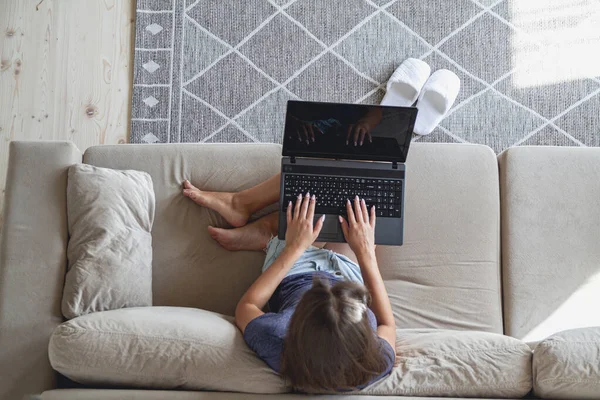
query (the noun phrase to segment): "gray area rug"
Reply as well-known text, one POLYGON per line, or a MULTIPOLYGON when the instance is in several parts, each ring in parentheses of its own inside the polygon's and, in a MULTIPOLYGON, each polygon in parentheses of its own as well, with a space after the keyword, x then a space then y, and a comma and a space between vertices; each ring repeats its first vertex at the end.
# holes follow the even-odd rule
POLYGON ((410 57, 423 59, 435 69, 446 68, 458 74, 462 82, 461 93, 449 114, 431 135, 414 139, 419 141, 484 143, 498 152, 513 145, 552 145, 599 146, 600 139, 600 0, 206 0, 138 0, 137 9, 131 143, 178 142, 281 142, 286 100, 295 99, 378 104, 384 94, 386 80, 402 61, 410 57))

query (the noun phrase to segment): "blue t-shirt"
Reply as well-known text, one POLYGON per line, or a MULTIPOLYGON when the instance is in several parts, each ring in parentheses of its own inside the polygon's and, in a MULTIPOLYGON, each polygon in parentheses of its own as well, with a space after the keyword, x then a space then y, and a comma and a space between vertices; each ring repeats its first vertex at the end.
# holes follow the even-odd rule
MULTIPOLYGON (((319 275, 329 280, 331 285, 342 280, 332 274, 325 272, 316 272, 291 275, 283 279, 269 300, 269 307, 272 312, 266 313, 252 320, 246 327, 244 333, 244 338, 249 347, 271 368, 279 373, 285 335, 296 306, 303 294, 311 288, 314 276, 319 275)), ((385 371, 366 384, 358 388, 361 389, 377 381, 391 372, 395 360, 394 351, 388 342, 378 337, 387 362, 385 371)), ((367 311, 369 322, 375 333, 377 327, 376 318, 369 308, 367 311)))

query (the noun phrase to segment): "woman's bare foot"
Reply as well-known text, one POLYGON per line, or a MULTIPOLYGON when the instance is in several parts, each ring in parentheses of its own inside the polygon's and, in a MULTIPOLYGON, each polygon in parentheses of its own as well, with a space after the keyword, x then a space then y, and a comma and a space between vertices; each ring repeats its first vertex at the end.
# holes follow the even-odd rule
POLYGON ((264 250, 273 234, 273 227, 267 216, 240 228, 229 229, 217 228, 212 226, 208 226, 208 231, 212 238, 220 244, 224 248, 231 251, 248 250, 264 250))
POLYGON ((223 192, 214 192, 202 191, 192 185, 188 180, 183 181, 183 195, 189 198, 201 206, 209 208, 219 213, 230 224, 235 227, 240 227, 245 225, 250 217, 250 213, 236 198, 235 193, 223 192))

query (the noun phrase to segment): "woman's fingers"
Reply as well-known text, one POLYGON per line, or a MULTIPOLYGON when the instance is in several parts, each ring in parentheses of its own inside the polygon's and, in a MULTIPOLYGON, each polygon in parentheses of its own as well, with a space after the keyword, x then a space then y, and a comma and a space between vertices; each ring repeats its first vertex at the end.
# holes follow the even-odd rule
POLYGON ((375 227, 376 219, 376 215, 375 206, 371 206, 370 213, 370 224, 373 228, 375 227))
POLYGON ((293 205, 291 201, 289 201, 289 202, 286 213, 287 222, 288 226, 291 222, 292 220, 292 211, 293 205))
POLYGON ((341 225, 344 236, 347 242, 348 240, 348 224, 346 220, 341 216, 338 217, 341 225))
POLYGON ((308 125, 308 133, 309 131, 310 139, 313 141, 311 142, 315 142, 315 137, 312 125, 308 125))
POLYGON ((368 223, 369 221, 369 215, 366 204, 364 198, 363 198, 360 203, 361 211, 363 219, 363 221, 368 223))
POLYGON ((346 145, 350 144, 349 143, 350 137, 352 133, 354 125, 349 125, 348 127, 346 139, 346 145))
POLYGON ((350 224, 355 224, 356 222, 356 221, 352 207, 350 200, 347 200, 347 202, 346 206, 347 210, 348 220, 350 224))
POLYGON ((323 214, 317 221, 313 229, 313 234, 315 241, 318 236, 322 228, 325 218, 325 214, 323 214))
POLYGON ((360 132, 363 129, 359 126, 355 128, 354 132, 354 136, 353 138, 354 142, 354 146, 357 146, 359 138, 360 132))
POLYGON ((307 130, 306 125, 303 124, 302 126, 302 130, 303 132, 304 138, 307 144, 309 144, 309 134, 307 130))
POLYGON ((303 198, 302 194, 299 194, 297 198, 297 199, 293 215, 293 219, 297 219, 299 216, 303 198))
POLYGON ((360 200, 358 196, 356 196, 354 200, 354 206, 355 218, 358 223, 362 223, 364 220, 363 221, 363 216, 360 204, 360 200))
POLYGON ((314 217, 316 204, 316 199, 315 195, 312 195, 308 208, 307 214, 306 218, 312 221, 314 217))
POLYGON ((307 192, 302 203, 302 206, 300 212, 300 218, 306 218, 307 216, 308 208, 309 204, 311 201, 310 194, 307 192))

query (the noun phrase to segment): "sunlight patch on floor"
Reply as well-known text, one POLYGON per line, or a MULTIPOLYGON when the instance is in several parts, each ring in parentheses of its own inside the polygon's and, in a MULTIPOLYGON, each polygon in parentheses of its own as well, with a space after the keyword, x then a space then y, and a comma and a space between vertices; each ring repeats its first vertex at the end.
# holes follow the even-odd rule
POLYGON ((540 46, 524 45, 522 40, 518 40, 520 33, 515 33, 513 40, 512 64, 518 68, 512 78, 514 86, 518 88, 556 84, 562 82, 600 76, 600 1, 596 0, 509 0, 509 21, 540 46))

